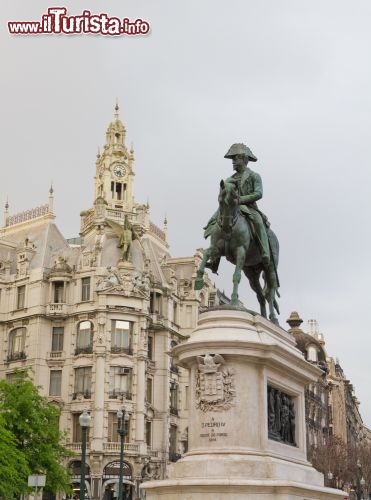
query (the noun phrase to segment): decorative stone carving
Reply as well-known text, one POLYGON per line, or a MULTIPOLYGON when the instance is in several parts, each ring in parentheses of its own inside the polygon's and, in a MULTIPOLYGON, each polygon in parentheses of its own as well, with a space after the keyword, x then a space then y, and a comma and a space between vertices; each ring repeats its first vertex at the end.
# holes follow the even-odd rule
POLYGON ((142 478, 144 481, 153 480, 157 480, 161 478, 161 463, 149 462, 143 469, 142 474, 142 478))
POLYGON ((221 370, 221 366, 225 364, 224 358, 218 354, 213 355, 207 354, 204 356, 197 356, 198 366, 196 385, 196 407, 204 412, 213 411, 224 411, 229 409, 233 405, 232 401, 235 397, 234 374, 232 367, 221 370))
POLYGON ((69 277, 72 273, 72 268, 68 265, 67 260, 67 258, 62 255, 59 255, 54 263, 54 264, 50 272, 49 277, 56 277, 61 276, 65 277, 65 276, 69 277))
POLYGON ((268 386, 267 390, 268 424, 268 437, 271 439, 295 446, 296 446, 295 433, 295 412, 294 403, 291 397, 278 389, 268 386))
POLYGON ((150 280, 147 272, 140 273, 136 271, 127 271, 118 273, 109 266, 107 269, 106 276, 102 277, 97 283, 97 287, 96 288, 97 292, 106 292, 120 294, 127 296, 133 295, 148 299, 150 292, 150 280))
POLYGON ((108 266, 107 268, 107 272, 106 276, 102 277, 97 283, 96 290, 97 292, 102 291, 104 291, 112 288, 120 284, 120 279, 119 275, 108 266))

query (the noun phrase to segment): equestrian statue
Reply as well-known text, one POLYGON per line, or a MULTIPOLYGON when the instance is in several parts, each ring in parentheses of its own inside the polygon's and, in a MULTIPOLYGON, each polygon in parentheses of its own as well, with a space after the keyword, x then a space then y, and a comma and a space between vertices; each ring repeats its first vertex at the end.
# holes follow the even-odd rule
POLYGON ((237 143, 232 145, 224 157, 231 160, 235 173, 230 177, 220 182, 220 189, 218 198, 219 207, 210 219, 204 229, 205 238, 210 237, 210 247, 204 251, 203 258, 198 269, 195 284, 195 290, 201 290, 204 284, 203 277, 205 268, 210 268, 213 273, 217 272, 222 255, 236 267, 233 275, 233 290, 231 298, 231 306, 239 308, 238 289, 241 278, 241 270, 246 275, 252 289, 256 294, 260 307, 260 314, 267 318, 266 303, 269 309, 269 319, 276 324, 279 324, 275 312, 279 313, 277 301, 279 282, 277 270, 278 263, 279 247, 278 239, 271 229, 267 217, 258 209, 257 202, 263 195, 261 176, 247 166, 249 161, 256 162, 257 159, 246 145, 241 143, 237 143))

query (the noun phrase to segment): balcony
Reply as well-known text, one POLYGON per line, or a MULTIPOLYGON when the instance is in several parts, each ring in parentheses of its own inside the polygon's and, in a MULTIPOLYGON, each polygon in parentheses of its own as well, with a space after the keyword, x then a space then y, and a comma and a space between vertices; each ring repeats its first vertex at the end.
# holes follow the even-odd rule
POLYGON ((114 354, 124 354, 133 355, 133 351, 131 347, 127 347, 111 346, 111 353, 114 354))
MULTIPOLYGON (((74 442, 72 443, 66 443, 65 446, 70 450, 79 453, 81 453, 82 449, 82 443, 80 442, 74 442)), ((90 450, 90 444, 88 441, 86 445, 87 446, 87 450, 90 450)))
POLYGON ((109 392, 109 399, 121 399, 132 400, 132 393, 124 391, 115 390, 109 392))
POLYGON ((77 392, 73 393, 72 398, 73 400, 86 399, 91 399, 91 392, 86 390, 87 391, 81 392, 77 392))
MULTIPOLYGON (((140 452, 140 446, 139 444, 129 443, 124 443, 123 445, 124 449, 124 453, 128 455, 138 455, 140 452)), ((103 447, 104 451, 110 452, 114 452, 118 454, 120 451, 120 442, 104 442, 103 447)))
POLYGON ((11 354, 7 355, 7 362, 11 362, 15 361, 24 360, 27 358, 26 353, 23 351, 16 351, 18 352, 9 353, 11 354))
POLYGON ((84 354, 92 354, 93 352, 93 346, 87 346, 83 347, 76 347, 75 351, 75 355, 84 354))
POLYGON ((46 307, 46 315, 55 317, 56 316, 62 317, 67 316, 68 312, 67 311, 67 304, 63 303, 48 303, 46 307))
POLYGON ((65 354, 64 351, 52 351, 48 353, 49 360, 50 359, 55 359, 60 360, 58 359, 63 359, 65 358, 65 354))
POLYGON ((158 450, 155 450, 153 449, 149 446, 147 446, 147 454, 151 457, 158 457, 158 450))
POLYGON ((173 331, 177 333, 179 333, 180 329, 179 325, 175 323, 164 317, 158 313, 150 313, 150 317, 151 327, 156 330, 156 329, 160 330, 161 329, 168 329, 173 331))

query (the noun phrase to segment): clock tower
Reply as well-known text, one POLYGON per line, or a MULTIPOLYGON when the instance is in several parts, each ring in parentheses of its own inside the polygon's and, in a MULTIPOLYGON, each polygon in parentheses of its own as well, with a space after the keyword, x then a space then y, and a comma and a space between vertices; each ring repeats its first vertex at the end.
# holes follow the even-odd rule
POLYGON ((114 117, 113 121, 109 125, 106 132, 106 142, 102 154, 98 152, 96 163, 95 190, 95 199, 103 198, 109 209, 121 210, 127 213, 132 213, 134 204, 133 195, 133 176, 134 152, 132 148, 128 150, 125 143, 126 130, 119 116, 119 107, 116 102, 114 117))
POLYGON ((135 203, 133 193, 134 175, 134 152, 132 147, 129 151, 125 145, 126 130, 119 116, 119 107, 116 102, 113 120, 109 125, 106 132, 106 141, 102 152, 98 151, 96 162, 94 189, 94 200, 93 207, 80 213, 81 218, 80 235, 86 243, 98 248, 100 239, 105 232, 113 232, 106 220, 116 223, 123 228, 126 219, 135 230, 137 235, 143 235, 149 228, 149 205, 135 203))

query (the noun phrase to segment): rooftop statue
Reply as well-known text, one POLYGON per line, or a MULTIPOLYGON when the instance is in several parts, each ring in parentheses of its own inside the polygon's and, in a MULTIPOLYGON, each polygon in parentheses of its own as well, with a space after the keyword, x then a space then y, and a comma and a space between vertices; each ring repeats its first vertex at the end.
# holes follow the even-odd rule
POLYGON ((109 225, 115 232, 119 239, 118 248, 120 248, 122 252, 121 255, 121 261, 128 262, 132 262, 132 240, 139 239, 127 215, 125 215, 124 222, 123 226, 116 222, 107 218, 106 221, 109 225))
POLYGON ((278 239, 271 229, 267 217, 259 210, 256 202, 263 197, 262 181, 260 175, 248 167, 249 160, 256 163, 257 159, 245 144, 239 143, 232 145, 224 157, 231 159, 235 173, 230 177, 220 182, 220 189, 218 198, 219 207, 210 219, 205 227, 205 238, 210 237, 210 247, 206 249, 197 273, 194 289, 199 290, 204 286, 203 275, 206 267, 211 269, 212 273, 217 273, 220 260, 222 256, 235 265, 235 270, 233 276, 233 290, 231 298, 231 305, 239 308, 238 291, 242 270, 248 279, 252 290, 256 293, 260 306, 261 315, 267 318, 266 307, 267 302, 269 309, 269 319, 278 325, 275 311, 279 312, 277 301, 279 282, 277 271, 279 248, 278 239), (262 277, 264 283, 259 282, 262 277))

